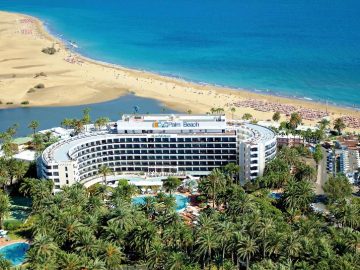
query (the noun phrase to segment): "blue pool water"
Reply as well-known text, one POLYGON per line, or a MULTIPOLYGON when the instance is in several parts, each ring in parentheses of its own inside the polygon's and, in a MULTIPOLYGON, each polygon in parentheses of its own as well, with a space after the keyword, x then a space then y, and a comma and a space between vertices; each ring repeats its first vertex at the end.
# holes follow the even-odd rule
POLYGON ((5 259, 9 260, 12 264, 16 266, 21 264, 24 262, 26 253, 29 248, 29 244, 25 243, 14 243, 1 248, 0 249, 0 254, 2 254, 3 255, 5 259))
POLYGON ((93 58, 127 66, 202 82, 224 85, 321 101, 327 101, 343 105, 360 107, 360 0, 331 1, 327 0, 306 0, 300 1, 278 0, 204 0, 200 1, 186 0, 131 0, 89 0, 85 1, 75 0, 0 0, 0 9, 26 13, 37 16, 45 21, 49 30, 67 40, 77 41, 80 52, 93 58))
POLYGON ((282 197, 282 193, 271 192, 269 195, 269 197, 273 198, 274 199, 280 199, 282 197))
MULTIPOLYGON (((176 194, 174 195, 176 200, 176 211, 180 211, 186 208, 187 205, 189 201, 188 197, 187 197, 183 195, 176 194)), ((137 205, 144 204, 145 202, 145 197, 147 196, 137 196, 132 199, 132 202, 137 205)))

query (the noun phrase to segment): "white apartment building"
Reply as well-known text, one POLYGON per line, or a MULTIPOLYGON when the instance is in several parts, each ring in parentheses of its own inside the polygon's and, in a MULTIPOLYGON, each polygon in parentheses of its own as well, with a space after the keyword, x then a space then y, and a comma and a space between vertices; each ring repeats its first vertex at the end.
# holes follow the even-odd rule
POLYGON ((46 149, 38 161, 38 172, 40 176, 54 181, 56 191, 65 185, 70 185, 76 182, 87 183, 91 179, 98 178, 98 183, 101 179, 98 174, 99 166, 106 165, 112 169, 115 174, 140 174, 148 176, 160 175, 201 176, 207 175, 214 169, 230 163, 235 163, 241 166, 240 180, 251 180, 262 175, 266 162, 275 157, 277 145, 275 134, 269 129, 255 124, 227 122, 225 115, 184 115, 180 114, 166 115, 159 115, 125 115, 106 131, 92 131, 59 141, 46 149))

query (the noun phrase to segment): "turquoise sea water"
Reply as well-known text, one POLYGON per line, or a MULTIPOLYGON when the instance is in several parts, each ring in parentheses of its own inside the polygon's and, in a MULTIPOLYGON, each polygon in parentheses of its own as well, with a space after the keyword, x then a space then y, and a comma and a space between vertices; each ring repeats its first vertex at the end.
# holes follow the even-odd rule
POLYGON ((26 13, 37 16, 44 20, 51 32, 61 35, 63 39, 76 41, 80 46, 79 51, 85 55, 100 60, 201 82, 230 86, 333 103, 360 108, 360 0, 331 1, 327 0, 304 0, 300 1, 278 0, 196 0, 131 0, 55 0, 51 1, 39 0, 0 0, 0 9, 26 13))

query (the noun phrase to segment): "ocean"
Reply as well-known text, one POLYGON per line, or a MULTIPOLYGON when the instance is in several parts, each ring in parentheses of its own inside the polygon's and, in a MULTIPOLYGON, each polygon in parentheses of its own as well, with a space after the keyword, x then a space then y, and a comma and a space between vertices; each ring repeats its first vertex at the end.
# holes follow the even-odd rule
POLYGON ((75 41, 79 46, 78 51, 84 55, 95 59, 125 66, 203 83, 207 83, 323 102, 333 103, 339 105, 360 108, 360 0, 331 1, 327 0, 304 0, 300 1, 278 0, 174 0, 170 1, 164 0, 81 0, 0 0, 0 9, 10 11, 25 13, 36 16, 43 20, 50 31, 66 40, 75 41))

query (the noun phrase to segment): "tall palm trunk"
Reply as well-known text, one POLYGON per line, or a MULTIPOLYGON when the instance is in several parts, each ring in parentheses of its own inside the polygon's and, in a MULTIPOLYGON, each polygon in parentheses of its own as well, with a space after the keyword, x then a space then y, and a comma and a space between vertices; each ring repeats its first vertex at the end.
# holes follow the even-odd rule
POLYGON ((265 259, 266 253, 266 244, 264 240, 263 247, 263 259, 265 259))
POLYGON ((246 256, 246 269, 249 270, 249 256, 250 255, 246 256))
POLYGON ((208 262, 209 266, 209 270, 211 270, 211 249, 209 249, 209 264, 208 262))
POLYGON ((222 254, 222 269, 224 269, 224 265, 225 253, 225 246, 226 248, 225 244, 223 247, 222 254))
POLYGON ((216 195, 215 188, 215 182, 213 185, 213 208, 215 208, 215 203, 216 197, 215 199, 216 195))

